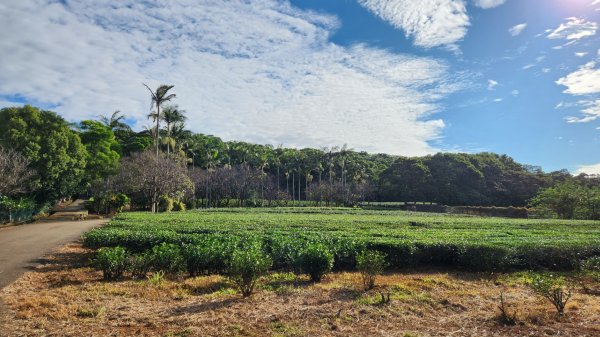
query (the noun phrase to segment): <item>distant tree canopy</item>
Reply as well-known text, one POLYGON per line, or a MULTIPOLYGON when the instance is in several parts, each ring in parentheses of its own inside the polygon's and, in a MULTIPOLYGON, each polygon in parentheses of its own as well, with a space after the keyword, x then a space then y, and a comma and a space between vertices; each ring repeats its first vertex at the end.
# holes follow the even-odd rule
MULTIPOLYGON (((297 149, 254 144, 238 141, 224 141, 218 137, 186 131, 184 111, 174 105, 158 108, 155 97, 157 92, 151 91, 155 112, 149 116, 156 124, 149 130, 135 132, 125 122, 125 116, 117 111, 99 121, 86 120, 73 127, 54 112, 45 111, 29 106, 0 109, 0 146, 19 154, 27 164, 27 171, 33 174, 31 185, 37 187, 33 195, 39 203, 50 202, 81 192, 99 193, 106 198, 125 192, 140 207, 156 209, 159 197, 182 198, 208 206, 227 204, 232 200, 240 205, 249 200, 258 203, 286 200, 293 202, 307 200, 328 205, 352 205, 364 201, 432 202, 449 205, 500 206, 525 206, 529 204, 550 209, 551 196, 566 188, 560 184, 570 184, 588 195, 586 209, 591 210, 595 201, 593 191, 600 186, 600 178, 581 175, 573 178, 567 171, 545 173, 538 167, 518 163, 508 156, 491 153, 468 154, 462 153, 445 153, 413 158, 354 151, 345 146, 318 149, 312 148, 297 149), (545 194, 534 199, 540 190, 545 194)), ((560 217, 578 216, 583 212, 580 207, 571 211, 553 210, 560 217)), ((173 100, 175 96, 166 92, 173 87, 165 86, 159 94, 173 100)))
POLYGON ((86 160, 87 154, 78 134, 70 128, 68 123, 54 112, 41 110, 30 106, 5 108, 0 110, 0 145, 10 148, 20 153, 30 162, 30 166, 37 174, 36 183, 39 187, 34 195, 38 202, 44 202, 50 200, 57 200, 63 197, 68 197, 77 191, 85 173, 86 160))
POLYGON ((600 220, 600 187, 587 184, 581 184, 571 181, 565 181, 544 189, 535 197, 531 201, 532 206, 541 210, 547 211, 560 218, 565 219, 579 219, 600 220))
POLYGON ((439 153, 435 155, 416 158, 408 158, 400 157, 381 174, 379 183, 381 199, 385 201, 429 201, 449 205, 473 205, 522 206, 526 204, 529 199, 535 195, 541 186, 545 186, 549 183, 547 175, 541 172, 536 173, 528 172, 524 165, 517 163, 510 157, 491 153, 470 154, 458 153, 439 153))

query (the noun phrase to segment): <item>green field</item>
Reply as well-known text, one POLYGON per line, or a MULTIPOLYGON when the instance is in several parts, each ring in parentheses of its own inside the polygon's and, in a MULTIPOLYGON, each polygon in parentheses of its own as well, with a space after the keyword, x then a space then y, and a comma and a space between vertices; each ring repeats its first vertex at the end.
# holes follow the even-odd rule
POLYGON ((487 218, 442 214, 334 208, 330 209, 313 208, 246 209, 220 209, 156 214, 137 212, 119 214, 106 226, 92 231, 85 235, 85 244, 90 247, 123 246, 134 251, 142 251, 162 242, 203 245, 222 245, 225 241, 233 245, 245 237, 251 236, 262 240, 266 251, 274 257, 277 266, 285 268, 294 252, 307 242, 318 241, 326 242, 336 254, 336 268, 352 268, 355 252, 362 249, 375 249, 387 253, 390 266, 399 268, 426 265, 441 265, 477 270, 520 269, 572 269, 583 258, 600 254, 600 222, 594 221, 487 218))

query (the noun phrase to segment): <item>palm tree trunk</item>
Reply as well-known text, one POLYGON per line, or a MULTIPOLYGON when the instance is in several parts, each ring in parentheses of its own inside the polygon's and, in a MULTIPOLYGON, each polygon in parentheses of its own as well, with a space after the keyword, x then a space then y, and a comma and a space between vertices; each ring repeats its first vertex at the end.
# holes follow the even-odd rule
POLYGON ((156 107, 157 106, 156 126, 156 136, 155 134, 156 140, 156 155, 158 159, 159 153, 159 132, 160 114, 160 106, 157 101, 156 107))

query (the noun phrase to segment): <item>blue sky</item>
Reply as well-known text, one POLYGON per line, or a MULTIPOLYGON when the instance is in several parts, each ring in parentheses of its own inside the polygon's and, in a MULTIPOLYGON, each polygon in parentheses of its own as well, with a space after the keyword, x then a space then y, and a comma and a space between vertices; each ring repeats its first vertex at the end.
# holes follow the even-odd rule
POLYGON ((600 0, 381 0, 203 1, 189 0, 167 1, 66 1, 24 0, 17 3, 0 2, 0 19, 5 27, 0 33, 0 107, 28 103, 55 110, 74 121, 122 110, 138 130, 148 124, 149 98, 142 84, 174 83, 177 102, 189 115, 189 129, 232 139, 299 147, 318 147, 345 144, 354 149, 406 155, 423 155, 439 151, 494 152, 510 155, 520 162, 541 165, 546 171, 566 168, 574 172, 600 173, 600 34, 600 0))

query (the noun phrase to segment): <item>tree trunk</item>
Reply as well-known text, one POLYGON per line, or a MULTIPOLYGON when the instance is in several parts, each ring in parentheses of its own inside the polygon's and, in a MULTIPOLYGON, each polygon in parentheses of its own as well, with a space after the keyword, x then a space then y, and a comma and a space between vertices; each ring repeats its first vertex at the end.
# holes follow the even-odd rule
POLYGON ((292 204, 294 207, 295 203, 295 176, 292 172, 292 180, 293 178, 292 185, 292 197, 293 197, 292 201, 294 202, 292 204))

